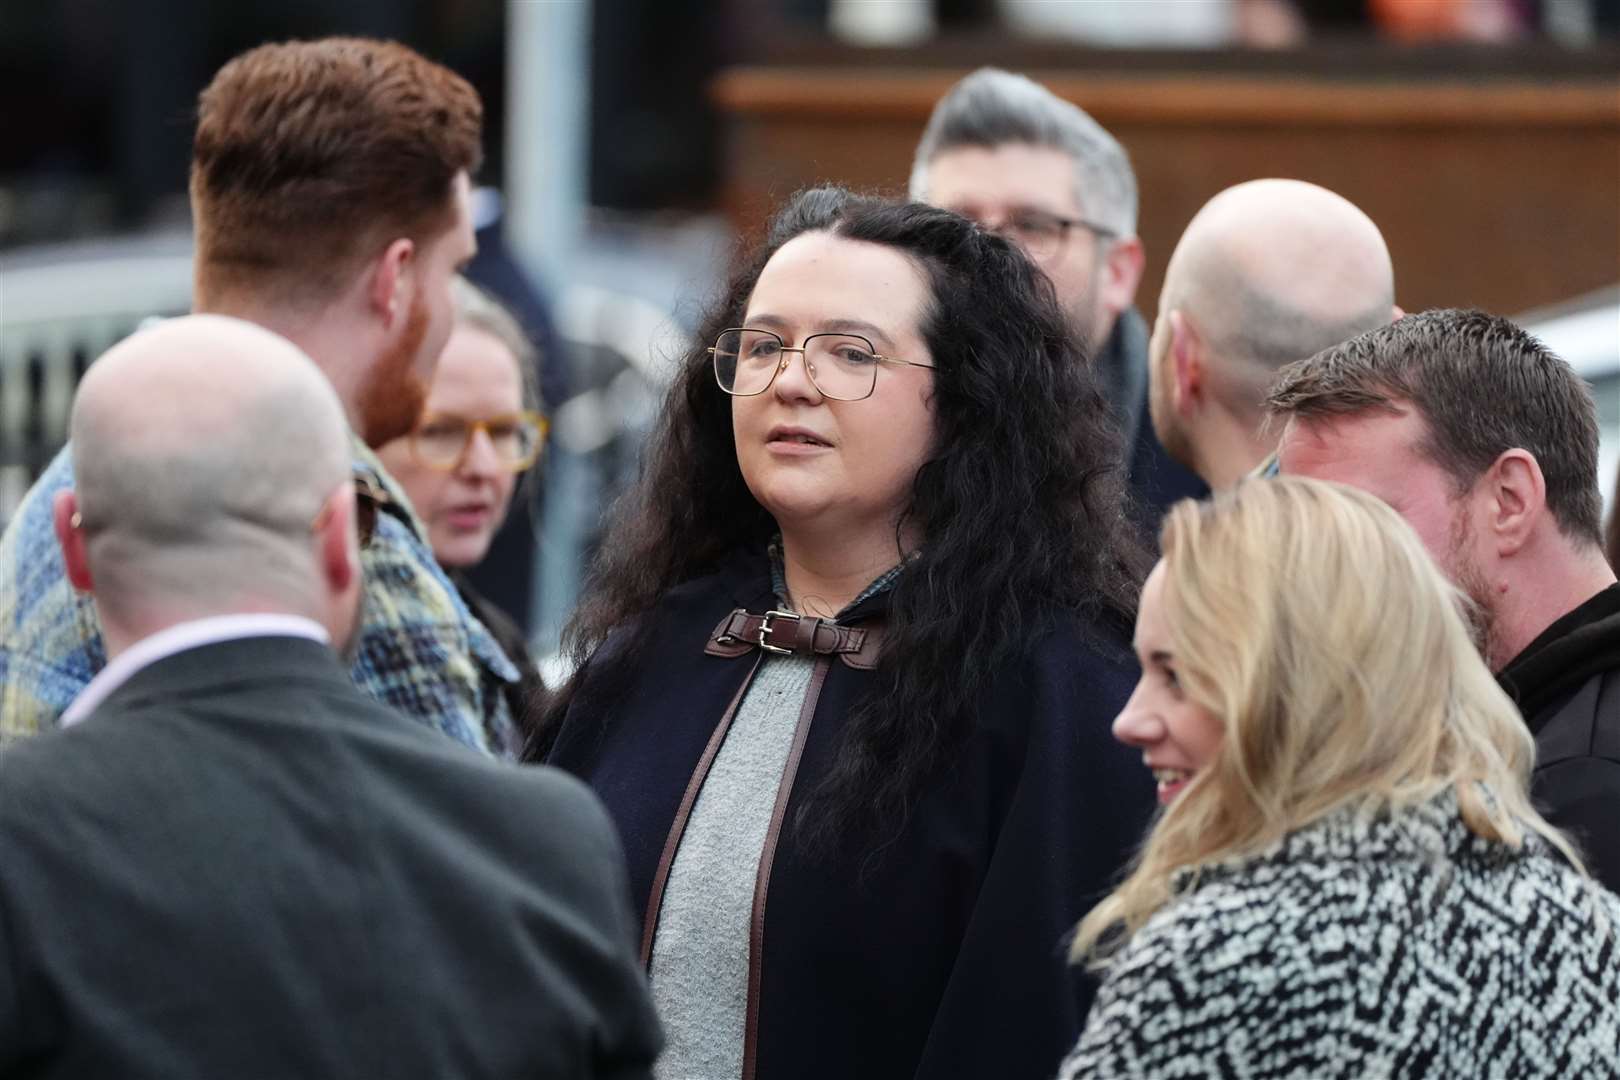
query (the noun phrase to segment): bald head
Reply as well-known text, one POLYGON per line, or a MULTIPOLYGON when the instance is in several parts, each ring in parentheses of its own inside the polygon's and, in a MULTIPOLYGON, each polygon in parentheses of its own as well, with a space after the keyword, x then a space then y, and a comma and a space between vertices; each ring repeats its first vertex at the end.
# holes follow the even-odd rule
POLYGON ((279 610, 319 617, 325 603, 310 523, 350 473, 347 430, 343 410, 330 384, 308 358, 290 342, 253 324, 221 316, 201 315, 168 320, 121 341, 91 366, 78 391, 70 421, 76 504, 95 598, 107 621, 146 625, 241 610, 279 610))
POLYGON ((1391 321, 1394 302, 1392 263, 1382 236, 1370 218, 1348 200, 1319 186, 1295 180, 1267 179, 1243 183, 1219 193, 1198 212, 1176 247, 1167 270, 1160 313, 1179 309, 1194 326, 1211 356, 1212 392, 1239 396, 1228 404, 1257 416, 1266 383, 1277 368, 1391 321))

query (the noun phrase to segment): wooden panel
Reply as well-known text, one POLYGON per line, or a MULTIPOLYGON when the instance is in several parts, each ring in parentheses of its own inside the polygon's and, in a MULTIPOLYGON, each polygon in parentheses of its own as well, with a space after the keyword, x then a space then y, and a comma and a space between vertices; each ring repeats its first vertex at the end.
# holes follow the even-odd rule
MULTIPOLYGON (((1090 78, 1067 70, 1030 74, 1091 113, 1120 139, 1132 156, 1141 189, 1140 233, 1148 252, 1148 268, 1137 302, 1151 316, 1165 262, 1182 229, 1205 200, 1231 184, 1262 176, 1292 177, 1320 183, 1357 203, 1382 227, 1395 261, 1398 299, 1408 310, 1471 304, 1510 314, 1620 281, 1620 80, 1590 77, 1570 80, 1388 78, 1362 81, 1295 74, 1263 77, 1111 73, 1090 78)), ((780 199, 803 185, 831 181, 895 194, 903 190, 915 144, 931 107, 963 71, 800 68, 734 68, 715 81, 714 96, 729 120, 724 204, 741 229, 754 230, 780 199)))

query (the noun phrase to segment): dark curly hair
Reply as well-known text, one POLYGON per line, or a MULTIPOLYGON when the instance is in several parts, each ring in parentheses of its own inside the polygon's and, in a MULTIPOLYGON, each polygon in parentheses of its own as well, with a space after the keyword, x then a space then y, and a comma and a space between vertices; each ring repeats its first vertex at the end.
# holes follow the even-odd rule
MULTIPOLYGON (((763 551, 778 527, 750 493, 738 466, 728 397, 716 387, 706 347, 723 327, 740 325, 755 283, 771 256, 793 237, 817 231, 892 247, 924 268, 932 293, 920 327, 934 363, 934 451, 917 472, 902 520, 918 528, 923 544, 893 588, 875 687, 846 727, 834 767, 797 818, 796 828, 824 838, 870 814, 897 829, 921 783, 958 747, 973 726, 973 689, 986 684, 1054 608, 1087 613, 1100 622, 1128 628, 1149 557, 1129 522, 1121 438, 1098 385, 1066 325, 1049 280, 1015 246, 948 211, 820 188, 798 193, 776 217, 760 250, 741 264, 684 357, 647 450, 639 482, 618 503, 585 596, 564 637, 571 658, 581 665, 613 630, 632 622, 681 582, 713 572, 737 549, 763 551)), ((552 704, 530 756, 544 754, 584 672, 583 667, 552 704)), ((606 686, 627 684, 639 650, 633 632, 626 647, 612 650, 611 671, 591 673, 606 686)))

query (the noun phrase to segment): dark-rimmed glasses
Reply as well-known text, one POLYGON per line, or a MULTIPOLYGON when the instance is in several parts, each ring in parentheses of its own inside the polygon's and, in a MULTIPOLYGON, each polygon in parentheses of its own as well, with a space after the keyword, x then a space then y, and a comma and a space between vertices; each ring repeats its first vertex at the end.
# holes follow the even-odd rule
POLYGON ((482 431, 493 448, 502 468, 515 473, 524 471, 533 466, 540 456, 549 427, 548 419, 537 411, 524 411, 479 419, 472 419, 449 413, 427 414, 408 438, 412 457, 425 466, 442 471, 452 471, 461 463, 476 432, 482 431))
POLYGON ((754 396, 764 393, 787 366, 793 353, 800 354, 811 382, 822 396, 834 400, 850 401, 866 399, 874 392, 878 367, 885 363, 933 369, 935 365, 880 355, 868 338, 848 333, 823 333, 807 336, 800 347, 789 347, 783 338, 771 331, 749 328, 729 328, 721 332, 709 351, 713 358, 715 375, 721 389, 732 396, 754 396))
MULTIPOLYGON (((351 480, 355 495, 355 527, 359 548, 368 548, 375 534, 381 508, 393 502, 388 492, 366 475, 357 475, 351 480)), ((309 525, 310 534, 320 533, 335 511, 335 499, 328 496, 309 525)), ((87 533, 95 530, 96 526, 85 521, 81 511, 75 510, 69 520, 70 528, 87 533)))
POLYGON ((999 225, 992 230, 1022 248, 1031 258, 1042 260, 1052 257, 1063 247, 1071 230, 1077 227, 1085 229, 1101 239, 1112 239, 1118 235, 1114 230, 1083 218, 1070 218, 1038 210, 1027 209, 1013 212, 999 225))
MULTIPOLYGON (((359 548, 364 549, 369 547, 375 535, 381 508, 392 503, 389 493, 368 476, 361 474, 354 477, 352 481, 355 494, 355 528, 359 548)), ((325 526, 334 510, 334 500, 328 497, 310 524, 310 533, 319 533, 325 526)))

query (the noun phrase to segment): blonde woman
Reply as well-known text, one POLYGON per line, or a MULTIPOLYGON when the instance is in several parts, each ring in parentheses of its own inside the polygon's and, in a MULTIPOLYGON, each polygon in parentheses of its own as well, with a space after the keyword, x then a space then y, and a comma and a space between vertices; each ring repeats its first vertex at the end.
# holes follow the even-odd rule
POLYGON ((455 319, 417 425, 409 434, 379 447, 378 456, 403 488, 426 529, 432 551, 470 609, 488 628, 521 675, 520 682, 503 686, 516 727, 486 732, 493 748, 514 758, 544 702, 545 689, 521 629, 501 608, 475 590, 465 573, 483 560, 508 513, 521 476, 540 460, 549 423, 540 408, 535 372, 536 349, 513 316, 492 297, 459 276, 452 283, 455 319))
POLYGON ((1589 881, 1566 840, 1531 807, 1525 791, 1533 754, 1532 738, 1474 650, 1456 594, 1394 511, 1364 493, 1312 480, 1250 482, 1203 505, 1184 501, 1166 519, 1162 559, 1144 588, 1135 641, 1144 675, 1114 728, 1154 772, 1163 809, 1127 879, 1080 923, 1073 953, 1107 970, 1106 983, 1061 1077, 1620 1077, 1620 900, 1589 881))

